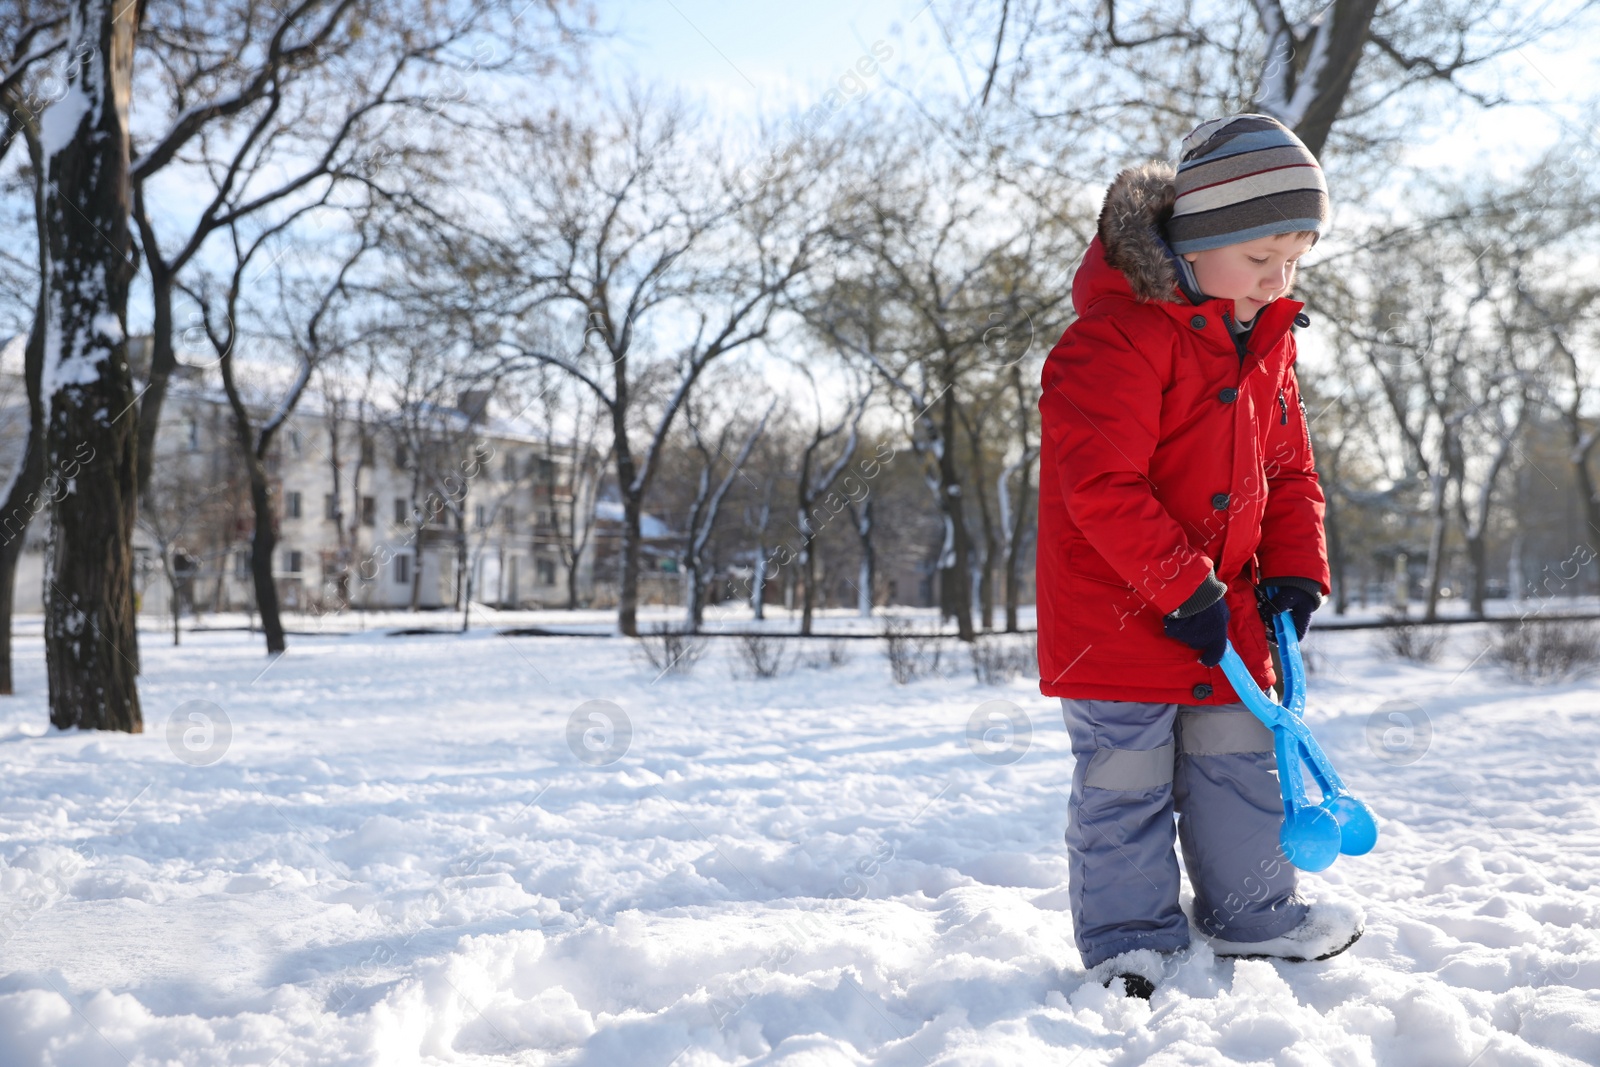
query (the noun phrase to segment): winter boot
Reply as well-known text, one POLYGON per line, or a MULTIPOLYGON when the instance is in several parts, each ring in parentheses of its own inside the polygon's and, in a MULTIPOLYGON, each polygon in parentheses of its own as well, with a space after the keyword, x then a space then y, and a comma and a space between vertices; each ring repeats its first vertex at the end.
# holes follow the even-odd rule
POLYGON ((1219 938, 1207 939, 1217 957, 1275 958, 1293 962, 1304 962, 1328 959, 1348 949, 1364 932, 1364 913, 1358 905, 1346 902, 1324 901, 1311 904, 1306 916, 1298 926, 1278 937, 1256 942, 1234 942, 1219 938))
POLYGON ((1137 973, 1127 972, 1114 975, 1103 983, 1109 989, 1112 983, 1120 978, 1123 982, 1123 992, 1125 997, 1142 999, 1148 1001, 1153 994, 1155 987, 1151 980, 1137 973))
POLYGON ((1126 997, 1150 1000, 1157 982, 1172 975, 1181 959, 1187 956, 1187 951, 1164 952, 1148 949, 1139 949, 1125 952, 1103 962, 1090 970, 1089 977, 1100 982, 1103 986, 1116 992, 1118 979, 1122 981, 1121 991, 1126 997))

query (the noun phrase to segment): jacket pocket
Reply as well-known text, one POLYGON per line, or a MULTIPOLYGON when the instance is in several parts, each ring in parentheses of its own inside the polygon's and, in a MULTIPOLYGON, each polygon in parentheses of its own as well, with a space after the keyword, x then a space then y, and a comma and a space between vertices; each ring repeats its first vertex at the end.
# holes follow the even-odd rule
POLYGON ((1102 583, 1130 591, 1135 587, 1128 582, 1087 542, 1077 541, 1070 546, 1068 556, 1068 565, 1070 573, 1075 577, 1102 583))

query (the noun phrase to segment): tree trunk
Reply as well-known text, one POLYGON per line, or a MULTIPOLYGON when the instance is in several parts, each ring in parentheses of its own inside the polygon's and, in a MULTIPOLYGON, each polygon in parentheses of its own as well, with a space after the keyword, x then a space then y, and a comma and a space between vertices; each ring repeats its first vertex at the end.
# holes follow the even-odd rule
POLYGON ((178 580, 170 565, 166 551, 163 550, 163 568, 168 581, 170 593, 172 600, 171 608, 173 633, 173 645, 177 648, 180 644, 180 608, 178 580))
MULTIPOLYGON (((141 497, 147 492, 151 477, 159 421, 165 395, 175 363, 172 311, 174 277, 158 254, 145 256, 151 280, 153 315, 150 361, 146 383, 140 397, 137 430, 138 440, 137 491, 141 497)), ((141 221, 141 230, 146 249, 153 248, 154 235, 152 230, 141 221)))
POLYGON ((759 540, 756 545, 756 555, 753 571, 751 598, 752 613, 754 621, 760 621, 764 619, 766 572, 766 558, 765 545, 759 540))
POLYGON ((461 633, 469 632, 471 599, 474 591, 474 577, 468 556, 465 526, 465 501, 463 499, 461 517, 461 540, 458 548, 457 571, 457 586, 458 604, 462 612, 462 620, 461 633))
POLYGON ((470 611, 470 591, 466 589, 468 554, 465 526, 465 502, 463 501, 463 510, 458 522, 458 532, 459 538, 456 554, 456 578, 454 594, 454 606, 457 610, 470 611))
POLYGON ((423 536, 427 520, 425 505, 419 499, 421 482, 422 460, 421 454, 410 456, 414 464, 410 499, 412 508, 413 536, 413 562, 411 587, 409 593, 409 610, 414 613, 419 610, 423 562, 423 536))
POLYGON ((1343 616, 1347 613, 1349 604, 1348 573, 1341 520, 1343 507, 1336 502, 1337 491, 1331 486, 1325 496, 1325 529, 1328 541, 1330 569, 1335 601, 1334 606, 1335 615, 1343 616))
POLYGON ((1480 530, 1475 533, 1468 533, 1465 539, 1468 556, 1472 571, 1472 581, 1470 593, 1470 611, 1473 616, 1482 619, 1485 614, 1485 607, 1488 563, 1486 539, 1480 530))
POLYGON ((42 123, 57 130, 45 171, 49 301, 45 363, 51 388, 46 415, 47 466, 64 479, 64 492, 54 506, 46 558, 45 641, 52 724, 57 727, 143 731, 136 679, 137 640, 131 539, 136 511, 136 441, 134 420, 123 417, 135 401, 127 361, 126 306, 133 265, 130 240, 127 112, 134 42, 134 8, 108 0, 77 0, 70 23, 79 36, 66 40, 65 53, 84 57, 69 75, 69 91, 51 105, 42 123))
POLYGON ((985 633, 993 631, 993 616, 995 604, 994 573, 993 560, 999 553, 998 542, 986 530, 983 558, 978 571, 978 589, 980 622, 981 628, 985 633))
POLYGON ((946 389, 943 400, 943 446, 939 454, 939 498, 946 522, 945 542, 939 562, 945 592, 948 597, 946 608, 956 616, 959 640, 968 643, 975 641, 970 581, 970 562, 971 552, 964 517, 963 499, 952 447, 955 437, 955 398, 953 389, 946 389))
POLYGON ((619 583, 618 628, 622 636, 637 636, 640 522, 641 501, 623 482, 623 498, 624 523, 622 546, 621 575, 619 583))
POLYGON ((1586 525, 1586 540, 1593 546, 1600 549, 1600 495, 1597 495, 1595 480, 1589 468, 1589 458, 1593 450, 1594 438, 1584 439, 1574 432, 1573 436, 1572 463, 1576 486, 1586 525))
POLYGON ((1336 0, 1331 15, 1326 14, 1310 25, 1304 38, 1297 37, 1276 1, 1270 5, 1282 22, 1276 26, 1263 19, 1263 28, 1267 33, 1267 62, 1255 108, 1273 115, 1288 124, 1313 153, 1319 157, 1348 92, 1369 36, 1371 23, 1378 6, 1377 0, 1336 0))
POLYGON ((256 605, 259 613, 269 655, 285 652, 285 636, 280 615, 280 607, 273 578, 272 555, 277 542, 273 520, 273 507, 261 458, 255 455, 250 462, 250 493, 255 526, 252 541, 251 566, 256 605))
POLYGON ((870 618, 873 610, 873 593, 876 576, 876 562, 873 538, 873 498, 868 496, 863 500, 861 513, 855 524, 862 550, 857 595, 858 615, 863 618, 870 618))
MULTIPOLYGON (((40 394, 40 379, 44 354, 44 330, 47 304, 41 272, 41 288, 35 319, 27 344, 24 364, 29 416, 29 433, 16 474, 3 505, 3 538, 0 542, 0 695, 12 695, 14 691, 12 660, 12 626, 16 570, 26 539, 27 530, 33 518, 48 503, 38 496, 45 483, 45 450, 43 409, 40 394)), ((42 258, 44 247, 41 239, 40 253, 42 258)))
POLYGON ((1445 500, 1448 488, 1448 481, 1444 474, 1436 473, 1431 476, 1432 497, 1429 510, 1430 534, 1424 584, 1425 620, 1430 622, 1436 620, 1439 593, 1442 582, 1444 545, 1447 522, 1445 500))
POLYGON ((800 550, 800 570, 798 578, 802 585, 802 612, 799 633, 803 635, 811 635, 814 606, 814 594, 815 576, 814 555, 815 535, 806 512, 802 509, 800 516, 802 535, 800 550))
POLYGON ((685 591, 686 625, 690 633, 698 633, 703 621, 702 571, 700 563, 696 560, 685 566, 685 591))
POLYGON ((1035 407, 1029 401, 1029 392, 1025 390, 1020 361, 1011 366, 1011 384, 1017 399, 1021 449, 1020 482, 1006 548, 1005 573, 1005 633, 1019 632, 1018 614, 1020 594, 1020 554, 1033 503, 1032 470, 1038 458, 1037 451, 1031 446, 1029 433, 1031 414, 1035 407))

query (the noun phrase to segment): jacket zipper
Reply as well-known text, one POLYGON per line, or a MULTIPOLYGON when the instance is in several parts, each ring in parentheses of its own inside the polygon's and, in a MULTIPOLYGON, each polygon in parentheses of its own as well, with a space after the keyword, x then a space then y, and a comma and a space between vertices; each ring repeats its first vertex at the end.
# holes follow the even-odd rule
POLYGON ((1282 413, 1280 421, 1281 425, 1287 425, 1287 406, 1283 390, 1280 389, 1278 395, 1278 401, 1282 413))
POLYGON ((1221 313, 1228 336, 1233 342, 1241 362, 1249 355, 1248 343, 1242 345, 1233 330, 1233 319, 1225 309, 1221 313))

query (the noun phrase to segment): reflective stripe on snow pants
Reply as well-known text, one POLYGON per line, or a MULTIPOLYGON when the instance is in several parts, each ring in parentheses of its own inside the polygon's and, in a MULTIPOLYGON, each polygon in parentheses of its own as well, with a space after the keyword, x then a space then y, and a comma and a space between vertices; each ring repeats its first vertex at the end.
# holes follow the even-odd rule
POLYGON ((1272 731, 1249 710, 1229 711, 1185 712, 1178 717, 1183 752, 1193 755, 1205 755, 1247 753, 1271 753, 1274 747, 1272 731))
POLYGON ((1140 791, 1168 785, 1172 782, 1174 766, 1174 744, 1170 742, 1157 748, 1148 750, 1111 748, 1097 749, 1090 758, 1084 781, 1086 787, 1123 791, 1140 791))
POLYGON ((1173 951, 1189 944, 1189 921, 1177 904, 1180 882, 1174 837, 1181 843, 1184 865, 1195 891, 1195 921, 1204 934, 1242 941, 1266 940, 1297 926, 1307 909, 1295 892, 1295 870, 1283 859, 1277 843, 1282 814, 1270 731, 1240 704, 1198 708, 1187 705, 1062 698, 1063 712, 1076 758, 1067 831, 1069 895, 1077 945, 1087 968, 1133 948, 1173 951))

